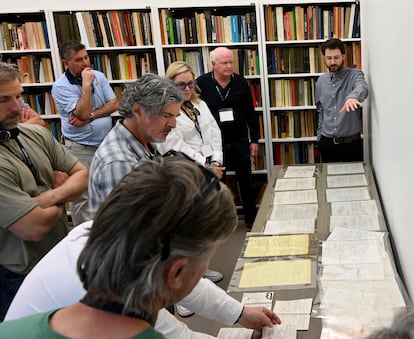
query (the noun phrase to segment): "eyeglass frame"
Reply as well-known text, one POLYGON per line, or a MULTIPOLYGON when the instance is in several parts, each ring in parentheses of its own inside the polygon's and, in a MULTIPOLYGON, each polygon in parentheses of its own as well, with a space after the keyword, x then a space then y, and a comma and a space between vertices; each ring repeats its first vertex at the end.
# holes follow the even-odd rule
POLYGON ((172 150, 170 150, 162 155, 162 157, 177 156, 188 160, 196 164, 199 168, 203 174, 205 179, 206 179, 207 185, 202 191, 200 195, 196 198, 191 207, 179 220, 173 228, 168 231, 165 235, 162 240, 163 245, 161 253, 161 261, 165 261, 170 255, 170 244, 173 234, 178 230, 192 218, 200 206, 201 202, 205 200, 210 193, 216 188, 218 192, 221 190, 220 181, 213 171, 199 164, 183 152, 172 150))
POLYGON ((187 83, 183 82, 181 82, 175 83, 176 87, 181 90, 185 90, 186 86, 187 87, 192 90, 196 88, 197 83, 196 80, 193 80, 187 83))

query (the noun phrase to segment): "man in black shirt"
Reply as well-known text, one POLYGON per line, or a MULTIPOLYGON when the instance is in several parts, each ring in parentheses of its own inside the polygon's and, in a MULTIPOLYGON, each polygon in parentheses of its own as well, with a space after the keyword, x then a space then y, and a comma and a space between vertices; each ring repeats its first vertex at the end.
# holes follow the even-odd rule
POLYGON ((246 80, 240 75, 233 73, 233 52, 226 47, 218 47, 210 53, 210 57, 213 71, 200 76, 197 80, 197 84, 201 90, 201 98, 206 102, 222 131, 224 160, 226 168, 235 170, 237 179, 239 183, 241 197, 243 205, 246 226, 250 227, 254 221, 256 213, 256 192, 252 177, 250 156, 256 156, 258 152, 258 140, 259 136, 258 121, 254 108, 250 89, 246 80))

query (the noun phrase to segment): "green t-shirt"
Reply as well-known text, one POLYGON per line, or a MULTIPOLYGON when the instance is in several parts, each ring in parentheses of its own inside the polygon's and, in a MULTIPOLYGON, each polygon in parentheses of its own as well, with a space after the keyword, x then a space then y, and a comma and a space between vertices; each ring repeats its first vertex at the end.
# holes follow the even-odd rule
MULTIPOLYGON (((67 220, 65 212, 42 241, 24 241, 11 232, 7 228, 38 205, 32 198, 39 195, 40 191, 33 175, 25 162, 22 151, 16 140, 12 139, 0 146, 0 208, 1 212, 0 225, 0 264, 10 270, 19 273, 26 273, 59 241, 67 234, 67 220)), ((54 182, 54 169, 66 172, 70 171, 78 160, 68 152, 65 147, 54 139, 49 130, 41 126, 26 124, 19 124, 20 133, 18 139, 28 153, 37 175, 39 184, 43 187, 53 188, 54 182)))
MULTIPOLYGON (((62 339, 66 337, 57 333, 51 329, 48 323, 49 317, 58 310, 53 310, 43 313, 41 313, 15 320, 7 321, 0 324, 0 338, 5 339, 27 338, 34 339, 62 339)), ((134 339, 166 339, 163 335, 156 331, 155 331, 153 327, 149 327, 139 334, 131 338, 134 339)))

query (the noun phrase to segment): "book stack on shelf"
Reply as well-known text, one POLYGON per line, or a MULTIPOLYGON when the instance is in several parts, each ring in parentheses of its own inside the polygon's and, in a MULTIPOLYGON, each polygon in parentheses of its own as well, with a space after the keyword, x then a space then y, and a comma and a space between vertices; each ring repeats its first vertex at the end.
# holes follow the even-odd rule
POLYGON ((52 63, 52 53, 50 47, 49 33, 47 29, 46 18, 44 12, 37 12, 33 13, 0 14, 0 21, 1 25, 0 34, 0 49, 2 57, 2 61, 12 64, 16 64, 20 74, 22 84, 25 89, 24 100, 36 111, 41 115, 56 114, 56 108, 50 92, 54 79, 54 75, 52 63))

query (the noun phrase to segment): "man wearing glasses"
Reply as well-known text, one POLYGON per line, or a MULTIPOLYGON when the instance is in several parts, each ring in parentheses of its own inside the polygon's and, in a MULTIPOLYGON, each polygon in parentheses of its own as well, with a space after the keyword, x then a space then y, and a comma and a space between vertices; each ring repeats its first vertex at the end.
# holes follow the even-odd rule
MULTIPOLYGON (((120 114, 124 117, 124 121, 119 121, 109 133, 96 152, 91 165, 89 185, 90 206, 92 210, 99 206, 110 192, 127 173, 142 159, 150 159, 159 154, 151 144, 164 141, 171 129, 175 127, 175 120, 179 113, 181 105, 184 99, 180 91, 171 80, 147 73, 125 88, 120 108, 120 114)), ((49 255, 36 269, 19 293, 5 319, 10 320, 34 313, 72 304, 81 298, 85 292, 76 273, 76 264, 77 258, 85 243, 88 223, 84 223, 75 228, 68 237, 52 250, 49 255)), ((279 320, 275 313, 262 307, 245 307, 209 280, 202 278, 195 288, 179 303, 200 315, 227 325, 231 325, 237 322, 241 325, 259 330, 265 326, 272 326, 279 320)), ((167 338, 175 339, 212 338, 205 334, 193 332, 184 324, 180 322, 163 308, 159 313, 155 328, 167 338)), ((214 188, 217 184, 212 179, 210 188, 214 188)))

